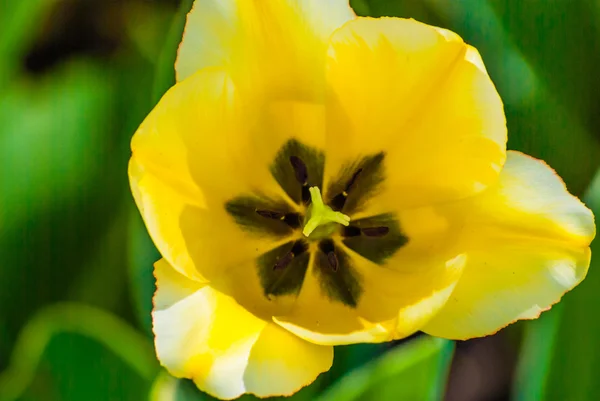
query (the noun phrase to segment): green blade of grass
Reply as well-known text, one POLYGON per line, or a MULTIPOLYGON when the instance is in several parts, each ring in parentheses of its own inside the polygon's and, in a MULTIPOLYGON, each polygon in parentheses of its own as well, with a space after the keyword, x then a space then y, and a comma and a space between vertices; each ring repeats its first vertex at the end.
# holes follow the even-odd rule
POLYGON ((182 38, 188 12, 191 10, 193 0, 182 0, 179 8, 173 19, 171 26, 167 34, 163 48, 160 55, 155 74, 153 89, 153 102, 157 103, 166 91, 175 84, 175 71, 174 67, 177 55, 177 50, 182 38))
POLYGON ((442 400, 448 371, 455 343, 447 340, 427 336, 423 336, 408 342, 383 355, 379 358, 351 372, 330 388, 317 400, 322 401, 359 401, 376 400, 380 401, 409 400, 415 401, 424 400, 442 400))
POLYGON ((55 337, 64 333, 75 333, 93 340, 106 348, 119 358, 143 379, 149 382, 153 380, 158 371, 158 365, 155 359, 151 343, 141 334, 115 316, 100 309, 82 304, 64 303, 46 307, 31 319, 23 329, 18 339, 11 356, 9 367, 0 374, 0 400, 5 401, 17 400, 26 390, 35 377, 46 348, 55 337))

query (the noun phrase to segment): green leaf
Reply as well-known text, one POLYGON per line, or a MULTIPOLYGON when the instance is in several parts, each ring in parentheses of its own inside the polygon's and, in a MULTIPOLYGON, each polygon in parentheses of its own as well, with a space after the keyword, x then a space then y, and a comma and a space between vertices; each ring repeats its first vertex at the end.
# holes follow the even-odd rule
MULTIPOLYGON (((110 190, 114 185, 112 143, 110 134, 115 126, 111 103, 114 87, 106 70, 86 62, 70 62, 37 79, 19 79, 0 91, 0 223, 0 295, 0 318, 10 342, 0 342, 0 354, 9 351, 20 327, 24 324, 31 313, 45 302, 61 299, 78 291, 68 289, 70 282, 84 273, 82 267, 91 266, 86 256, 103 252, 100 248, 106 244, 113 250, 122 246, 103 236, 113 216, 119 214, 120 206, 110 190)), ((112 298, 118 300, 117 288, 113 288, 112 298)))
MULTIPOLYGON (((597 317, 598 296, 600 289, 600 240, 596 239, 592 244, 592 262, 586 279, 570 293, 566 294, 561 302, 550 311, 543 314, 540 319, 529 323, 526 327, 524 340, 518 366, 514 397, 518 401, 558 400, 583 401, 600 399, 600 383, 597 379, 597 373, 600 368, 600 321, 597 317)), ((600 171, 585 195, 585 200, 596 216, 600 215, 600 171)))
POLYGON ((199 391, 191 380, 186 380, 178 379, 170 375, 166 371, 162 371, 157 377, 151 391, 149 401, 206 401, 213 400, 213 398, 199 391))
POLYGON ((355 13, 360 16, 367 16, 371 15, 369 5, 368 5, 366 0, 350 0, 350 4, 355 13))
MULTIPOLYGON (((430 24, 440 26, 439 22, 435 20, 435 16, 428 8, 424 1, 402 0, 396 0, 392 1, 388 0, 362 0, 367 5, 369 12, 368 16, 375 17, 392 17, 413 18, 430 24)), ((356 11, 359 15, 361 14, 357 11, 356 11)))
POLYGON ((118 309, 121 298, 115 295, 125 293, 127 283, 124 279, 123 269, 126 265, 127 251, 127 232, 123 229, 127 220, 123 205, 114 205, 114 217, 110 219, 110 225, 99 235, 89 256, 80 262, 80 268, 74 275, 70 286, 68 299, 109 310, 114 310, 118 309), (110 288, 111 296, 107 296, 106 288, 110 288))
POLYGON ((575 116, 582 121, 597 112, 597 105, 594 101, 600 88, 600 81, 589 78, 597 75, 597 67, 600 62, 600 35, 592 8, 597 1, 582 0, 546 2, 542 1, 530 2, 519 0, 487 1, 494 8, 505 30, 551 93, 575 116))
POLYGON ((0 159, 3 167, 0 171, 0 192, 3 208, 0 218, 3 229, 19 225, 23 220, 81 194, 83 186, 92 184, 88 181, 95 174, 100 174, 105 161, 101 156, 108 145, 105 140, 106 121, 111 119, 110 102, 112 88, 107 76, 101 69, 86 63, 70 63, 46 79, 38 81, 22 80, 7 88, 0 95, 0 125, 2 129, 0 137, 0 159), (23 182, 37 183, 37 185, 23 185, 23 182))
POLYGON ((449 367, 453 351, 454 345, 452 341, 424 336, 409 341, 360 368, 349 373, 324 393, 318 400, 323 401, 333 400, 340 401, 362 401, 375 400, 382 401, 409 400, 413 401, 442 399, 449 367))
POLYGON ((167 34, 163 48, 161 53, 159 59, 155 73, 153 92, 153 97, 154 103, 158 102, 162 96, 169 88, 175 84, 175 72, 174 67, 177 55, 177 50, 182 38, 188 12, 191 10, 193 0, 182 0, 179 8, 173 19, 171 26, 167 34))
POLYGON ((151 343, 123 321, 100 309, 80 304, 64 303, 46 307, 31 319, 23 329, 14 348, 8 368, 0 374, 0 399, 4 401, 16 400, 25 395, 27 399, 38 400, 77 401, 81 400, 98 401, 113 399, 138 401, 142 392, 148 392, 152 381, 159 371, 151 343))
POLYGON ((155 280, 153 274, 153 263, 160 259, 160 254, 156 249, 148 233, 140 215, 137 209, 131 211, 129 221, 129 247, 128 258, 129 274, 131 286, 131 294, 136 312, 138 318, 148 336, 152 336, 152 327, 151 314, 153 306, 152 299, 155 289, 155 280))

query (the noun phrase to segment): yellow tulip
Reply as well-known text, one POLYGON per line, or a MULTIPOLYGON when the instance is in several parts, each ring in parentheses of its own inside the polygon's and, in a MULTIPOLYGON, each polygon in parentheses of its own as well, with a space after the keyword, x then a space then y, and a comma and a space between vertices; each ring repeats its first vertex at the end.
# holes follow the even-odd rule
POLYGON ((189 14, 176 65, 178 83, 168 91, 133 136, 129 173, 132 191, 146 226, 163 258, 154 265, 158 288, 152 318, 159 361, 175 376, 193 379, 199 388, 219 398, 230 399, 247 392, 263 396, 292 394, 331 367, 334 345, 362 342, 382 342, 402 338, 420 330, 439 337, 462 339, 488 335, 517 320, 535 318, 585 278, 590 258, 589 244, 596 233, 592 213, 566 189, 559 177, 543 162, 506 149, 506 126, 502 103, 477 51, 454 33, 409 19, 356 17, 345 0, 201 0, 189 14))

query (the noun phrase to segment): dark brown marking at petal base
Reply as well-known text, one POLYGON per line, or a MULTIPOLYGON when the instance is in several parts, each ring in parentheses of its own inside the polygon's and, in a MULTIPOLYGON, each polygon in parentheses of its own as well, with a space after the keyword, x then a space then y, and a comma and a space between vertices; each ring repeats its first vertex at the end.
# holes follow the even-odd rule
POLYGON ((268 297, 293 294, 297 294, 302 286, 309 262, 308 244, 302 240, 291 241, 272 250, 264 254, 257 259, 257 264, 260 282, 263 289, 264 295, 268 297))
POLYGON ((352 265, 350 257, 342 250, 336 248, 332 240, 328 239, 319 242, 319 251, 316 252, 314 260, 315 265, 314 272, 318 279, 322 290, 329 299, 340 302, 345 305, 355 309, 362 294, 361 278, 359 274, 352 265), (333 254, 337 263, 335 269, 333 268, 330 254, 333 254))
POLYGON ((336 252, 329 252, 327 255, 328 260, 329 264, 334 272, 335 272, 338 270, 339 262, 335 253, 336 252))
POLYGON ((277 260, 273 268, 274 270, 281 269, 282 269, 288 266, 293 259, 295 255, 292 251, 290 251, 287 253, 282 257, 277 260))
POLYGON ((389 232, 389 228, 384 226, 379 226, 381 227, 373 227, 363 228, 362 231, 366 236, 371 237, 381 237, 387 235, 389 232))
POLYGON ((352 221, 353 230, 352 234, 356 234, 356 229, 360 229, 361 235, 346 235, 348 227, 342 231, 344 245, 366 258, 377 264, 382 265, 396 252, 410 240, 403 234, 399 225, 393 214, 384 214, 367 218, 352 221))
POLYGON ((345 190, 345 192, 349 192, 359 176, 362 173, 363 169, 364 168, 360 168, 358 169, 357 169, 350 180, 347 184, 345 190))
POLYGON ((380 185, 384 179, 384 167, 383 162, 386 155, 382 152, 377 154, 365 157, 356 162, 348 164, 342 168, 341 172, 328 188, 326 197, 328 205, 335 210, 340 211, 346 214, 351 214, 360 211, 360 207, 364 205, 369 198, 375 195, 380 185))
POLYGON ((256 210, 257 215, 258 214, 262 217, 273 219, 281 219, 285 216, 284 213, 267 210, 256 210))
POLYGON ((293 222, 293 218, 287 218, 288 215, 294 214, 289 205, 284 202, 276 202, 266 199, 254 196, 241 196, 226 203, 225 208, 228 213, 233 217, 236 222, 243 230, 261 235, 270 235, 280 237, 292 234, 295 226, 288 224, 288 220, 293 222))
POLYGON ((271 173, 277 182, 293 201, 299 204, 306 203, 310 201, 309 187, 316 186, 322 189, 325 158, 323 151, 304 145, 295 139, 291 139, 282 146, 270 167, 271 173))
POLYGON ((267 210, 256 210, 256 213, 262 217, 270 219, 273 219, 282 221, 286 224, 292 228, 299 228, 302 220, 301 216, 297 213, 285 213, 267 210))
POLYGON ((307 183, 308 175, 308 171, 306 165, 299 157, 295 156, 290 156, 290 162, 294 170, 296 178, 299 183, 303 185, 307 183))

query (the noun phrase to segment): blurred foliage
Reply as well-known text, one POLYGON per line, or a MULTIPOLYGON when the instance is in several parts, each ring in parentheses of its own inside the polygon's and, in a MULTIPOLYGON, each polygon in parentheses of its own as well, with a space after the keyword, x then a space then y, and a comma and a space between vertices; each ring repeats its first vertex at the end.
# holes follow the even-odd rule
POLYGON ((57 304, 43 309, 30 320, 24 328, 13 351, 10 367, 0 375, 0 400, 16 400, 23 394, 25 399, 64 400, 109 400, 116 394, 129 395, 124 399, 137 399, 142 394, 149 392, 150 384, 158 370, 151 342, 125 323, 108 313, 93 307, 76 304, 57 304), (85 367, 86 375, 77 375, 77 380, 71 380, 72 370, 85 367))
MULTIPOLYGON (((153 352, 150 315, 154 285, 151 265, 159 257, 132 202, 126 175, 130 138, 145 115, 174 82, 173 62, 190 0, 0 0, 0 401, 143 400, 178 401, 209 400, 188 381, 175 379, 160 371, 153 352)), ((582 195, 600 214, 600 177, 593 187, 587 188, 600 163, 600 79, 595 72, 600 58, 600 3, 593 0, 546 1, 540 0, 352 0, 352 5, 360 15, 409 17, 454 30, 479 49, 505 104, 511 147, 544 159, 564 178, 571 191, 582 195)), ((595 262, 585 283, 537 321, 516 325, 500 333, 514 354, 522 350, 513 393, 517 400, 583 400, 600 398, 600 387, 593 379, 600 366, 600 327, 593 317, 600 288, 599 262, 595 262), (519 348, 520 330, 524 329, 524 340, 519 348)), ((420 336, 388 351, 389 345, 360 345, 337 348, 333 369, 293 397, 297 400, 440 399, 452 353, 452 343, 420 336)), ((488 380, 484 371, 471 380, 488 380)), ((470 401, 451 393, 447 398, 470 401)))
POLYGON ((331 400, 342 401, 358 401, 381 400, 385 401, 402 400, 412 400, 416 401, 441 399, 445 388, 445 384, 454 346, 453 342, 436 338, 423 336, 407 342, 374 361, 348 374, 326 391, 318 400, 323 401, 331 400))

